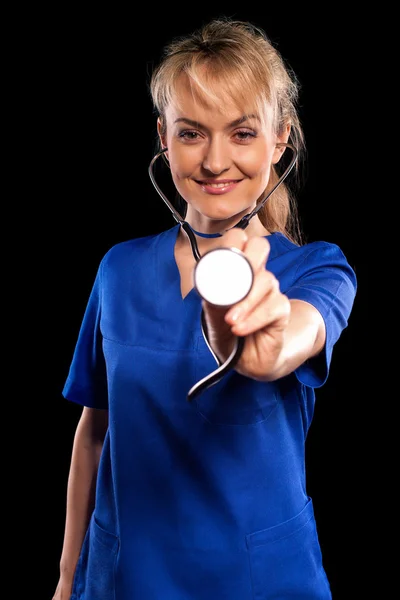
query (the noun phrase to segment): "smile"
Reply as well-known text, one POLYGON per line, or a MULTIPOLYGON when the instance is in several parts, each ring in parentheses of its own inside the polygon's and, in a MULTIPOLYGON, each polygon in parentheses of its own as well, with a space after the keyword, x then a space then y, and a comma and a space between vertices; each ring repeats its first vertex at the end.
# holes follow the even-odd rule
POLYGON ((222 181, 214 181, 216 182, 208 181, 196 181, 206 193, 215 194, 219 194, 226 193, 234 189, 239 184, 241 180, 226 180, 222 181))

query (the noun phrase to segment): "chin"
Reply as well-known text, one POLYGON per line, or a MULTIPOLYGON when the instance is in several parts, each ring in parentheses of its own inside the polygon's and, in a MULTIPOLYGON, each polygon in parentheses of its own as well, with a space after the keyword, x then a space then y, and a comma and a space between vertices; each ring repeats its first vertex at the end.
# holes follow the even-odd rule
POLYGON ((240 219, 244 215, 249 213, 252 209, 252 207, 242 206, 235 209, 232 207, 232 203, 230 203, 226 201, 220 202, 219 207, 214 200, 211 207, 209 202, 207 207, 205 207, 200 203, 195 209, 205 217, 214 220, 219 220, 240 219))

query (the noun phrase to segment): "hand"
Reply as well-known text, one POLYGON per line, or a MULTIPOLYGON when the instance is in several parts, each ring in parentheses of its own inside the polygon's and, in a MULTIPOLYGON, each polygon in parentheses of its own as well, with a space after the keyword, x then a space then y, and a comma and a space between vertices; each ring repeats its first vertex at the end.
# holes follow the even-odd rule
POLYGON ((221 247, 235 247, 242 251, 251 264, 254 274, 253 285, 247 297, 231 307, 221 307, 213 305, 203 300, 203 307, 207 330, 207 338, 214 352, 221 362, 225 362, 234 347, 235 336, 246 336, 243 352, 234 369, 240 374, 261 380, 272 380, 276 378, 281 365, 281 357, 286 329, 289 322, 291 307, 289 299, 280 292, 279 283, 273 274, 266 269, 266 263, 269 255, 270 247, 268 240, 262 237, 249 238, 244 230, 230 229, 222 238, 221 247))
POLYGON ((72 582, 69 580, 68 582, 66 581, 62 578, 60 578, 52 600, 70 600, 70 598, 72 591, 72 582))

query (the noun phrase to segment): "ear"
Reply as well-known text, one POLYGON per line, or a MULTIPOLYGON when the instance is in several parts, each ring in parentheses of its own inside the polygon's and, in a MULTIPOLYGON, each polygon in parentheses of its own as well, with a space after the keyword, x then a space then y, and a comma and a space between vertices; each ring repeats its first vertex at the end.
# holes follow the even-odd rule
POLYGON ((166 140, 165 129, 162 122, 160 117, 158 117, 157 122, 157 132, 159 137, 161 148, 163 149, 167 147, 166 140))
POLYGON ((287 143, 290 135, 291 127, 290 121, 288 122, 281 133, 276 136, 276 146, 274 151, 272 160, 272 164, 277 164, 285 151, 285 146, 281 146, 278 144, 287 143))

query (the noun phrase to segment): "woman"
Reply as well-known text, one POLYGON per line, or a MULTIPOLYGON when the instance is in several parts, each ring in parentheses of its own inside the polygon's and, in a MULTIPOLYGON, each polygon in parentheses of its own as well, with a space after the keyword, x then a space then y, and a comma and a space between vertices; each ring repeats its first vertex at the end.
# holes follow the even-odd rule
MULTIPOLYGON (((348 323, 356 291, 356 277, 339 246, 326 242, 300 243, 294 199, 288 185, 300 164, 304 147, 303 134, 296 110, 299 88, 295 77, 263 31, 248 23, 219 18, 187 37, 171 42, 151 77, 150 88, 156 113, 160 148, 149 172, 160 194, 153 174, 164 158, 179 198, 180 212, 170 205, 178 224, 163 232, 113 245, 101 262, 88 303, 63 395, 83 407, 74 442, 68 488, 66 524, 59 583, 53 600, 142 600, 165 599, 181 600, 297 598, 326 600, 332 595, 323 565, 311 498, 307 495, 305 471, 305 440, 312 419, 316 390, 327 380, 333 347, 348 323), (203 258, 218 248, 227 249, 250 267, 251 285, 238 301, 221 303, 203 297, 195 276, 203 258), (222 365, 227 367, 220 376, 212 377, 222 365)), ((227 288, 223 267, 219 276, 227 288)))

